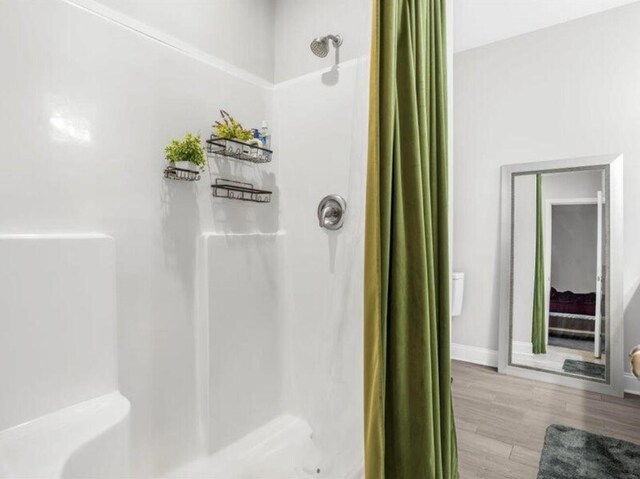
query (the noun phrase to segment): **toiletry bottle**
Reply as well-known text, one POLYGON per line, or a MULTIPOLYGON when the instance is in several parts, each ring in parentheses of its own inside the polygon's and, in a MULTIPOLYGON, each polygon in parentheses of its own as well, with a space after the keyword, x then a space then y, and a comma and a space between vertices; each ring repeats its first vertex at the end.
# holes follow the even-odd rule
POLYGON ((256 139, 260 139, 260 130, 256 128, 252 128, 251 130, 253 138, 256 139))
POLYGON ((268 124, 266 121, 262 121, 262 126, 259 131, 259 137, 262 142, 264 146, 264 148, 270 149, 271 147, 271 134, 269 129, 268 124))

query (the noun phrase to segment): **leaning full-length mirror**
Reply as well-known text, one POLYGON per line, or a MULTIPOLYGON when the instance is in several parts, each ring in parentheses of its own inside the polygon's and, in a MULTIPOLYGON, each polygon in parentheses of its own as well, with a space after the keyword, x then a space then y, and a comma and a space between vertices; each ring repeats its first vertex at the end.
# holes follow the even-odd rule
POLYGON ((616 218, 621 215, 621 202, 617 200, 620 187, 621 157, 599 157, 503 167, 503 305, 501 359, 501 371, 613 394, 621 394, 622 321, 620 317, 619 298, 611 284, 619 281, 620 269, 615 259, 621 232, 616 218))

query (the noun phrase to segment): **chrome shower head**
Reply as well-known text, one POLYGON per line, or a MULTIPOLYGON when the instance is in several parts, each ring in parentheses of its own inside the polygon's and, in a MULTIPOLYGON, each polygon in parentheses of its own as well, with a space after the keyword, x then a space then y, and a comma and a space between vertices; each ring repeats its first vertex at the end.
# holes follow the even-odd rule
POLYGON ((328 36, 320 37, 316 38, 311 42, 310 47, 313 54, 321 58, 323 58, 327 56, 329 52, 329 42, 331 41, 334 47, 334 48, 338 48, 342 43, 342 37, 339 35, 326 35, 328 36))
POLYGON ((310 45, 311 50, 313 54, 321 58, 328 56, 329 48, 328 41, 325 36, 324 38, 317 38, 312 41, 310 45))

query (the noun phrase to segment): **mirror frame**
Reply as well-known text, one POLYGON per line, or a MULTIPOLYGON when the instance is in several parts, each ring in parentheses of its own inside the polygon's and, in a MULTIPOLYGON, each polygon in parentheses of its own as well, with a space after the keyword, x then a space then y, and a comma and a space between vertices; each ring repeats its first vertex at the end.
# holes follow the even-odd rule
POLYGON ((501 256, 500 279, 500 318, 498 368, 498 373, 571 387, 619 397, 624 396, 624 359, 623 276, 623 155, 619 154, 516 164, 502 166, 501 201, 501 256), (512 338, 512 278, 513 184, 515 176, 526 174, 569 172, 602 167, 608 177, 606 201, 609 224, 608 238, 609 258, 607 294, 609 303, 608 334, 606 346, 607 368, 606 381, 601 381, 550 371, 512 364, 511 358, 512 338))

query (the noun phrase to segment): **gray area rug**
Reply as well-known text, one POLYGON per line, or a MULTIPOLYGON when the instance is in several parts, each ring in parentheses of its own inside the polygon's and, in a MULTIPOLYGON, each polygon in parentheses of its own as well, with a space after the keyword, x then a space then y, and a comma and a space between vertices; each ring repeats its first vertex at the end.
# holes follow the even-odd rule
POLYGON ((563 364, 563 370, 568 373, 572 374, 576 374, 598 379, 605 379, 605 365, 584 361, 567 359, 563 364))
POLYGON ((560 425, 552 425, 547 428, 537 479, 640 479, 640 446, 624 441, 560 425))

